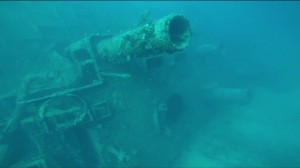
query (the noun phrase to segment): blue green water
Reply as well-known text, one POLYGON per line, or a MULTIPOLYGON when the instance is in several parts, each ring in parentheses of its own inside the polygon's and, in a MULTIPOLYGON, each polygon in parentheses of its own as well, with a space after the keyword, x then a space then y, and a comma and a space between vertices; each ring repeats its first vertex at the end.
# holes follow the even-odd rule
MULTIPOLYGON (((0 2, 0 94, 4 96, 16 90, 22 80, 27 74, 40 72, 53 68, 64 67, 64 64, 50 65, 55 59, 46 57, 53 49, 62 50, 70 41, 80 40, 86 34, 100 33, 117 34, 136 28, 140 16, 146 11, 150 12, 149 20, 155 20, 172 13, 182 14, 189 20, 192 32, 191 43, 189 47, 176 55, 181 58, 171 74, 170 78, 152 78, 156 80, 168 80, 162 84, 170 85, 169 89, 180 93, 186 103, 183 108, 180 104, 181 96, 170 99, 169 108, 175 114, 168 114, 173 130, 152 141, 145 136, 139 134, 151 130, 152 126, 147 126, 150 122, 143 116, 129 116, 145 125, 140 130, 135 126, 130 126, 131 131, 126 137, 126 131, 113 131, 128 128, 122 124, 122 116, 113 121, 121 125, 110 129, 105 128, 105 124, 99 125, 105 129, 102 139, 107 134, 114 134, 112 139, 123 138, 124 143, 111 145, 109 142, 105 142, 107 146, 116 146, 130 156, 129 163, 116 164, 111 161, 111 166, 128 167, 136 166, 141 167, 159 167, 163 166, 172 167, 300 167, 300 24, 300 2, 294 1, 287 2, 279 1, 261 2, 257 1, 211 2, 194 1, 186 2, 167 1, 163 2, 76 2, 0 2), (217 103, 203 96, 202 88, 216 86, 222 88, 246 88, 251 90, 251 99, 245 103, 227 102, 222 99, 217 103), (188 111, 184 119, 183 126, 176 126, 179 113, 188 111), (144 146, 157 146, 156 153, 144 146), (187 134, 185 141, 177 141, 176 137, 180 139, 187 134), (164 143, 172 144, 168 149, 164 149, 164 143), (164 157, 172 159, 164 162, 164 157), (165 139, 175 137, 171 140, 165 139)), ((0 115, 2 119, 13 114, 12 106, 2 101, 0 115)), ((16 164, 19 160, 9 156, 1 166, 16 164)), ((114 148, 108 147, 108 157, 114 157, 114 148)), ((152 94, 159 97, 165 93, 163 86, 161 90, 152 94)), ((80 161, 69 164, 73 167, 83 167, 80 161)), ((152 80, 146 80, 137 84, 137 88, 152 80)), ((55 78, 58 72, 50 75, 55 78)), ((147 96, 151 91, 144 91, 147 96)), ((155 101, 153 97, 153 102, 148 102, 153 105, 155 101)), ((104 162, 109 165, 110 161, 104 162)), ((96 165, 85 163, 91 166, 96 165)))

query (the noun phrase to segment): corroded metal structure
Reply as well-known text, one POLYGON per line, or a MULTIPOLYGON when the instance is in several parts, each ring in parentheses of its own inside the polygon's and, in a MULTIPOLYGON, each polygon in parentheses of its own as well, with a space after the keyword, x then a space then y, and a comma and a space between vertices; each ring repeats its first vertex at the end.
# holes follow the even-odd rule
MULTIPOLYGON (((167 107, 165 101, 172 91, 168 86, 161 86, 162 78, 169 75, 167 54, 183 50, 190 44, 191 32, 188 20, 181 15, 169 15, 157 21, 148 23, 137 28, 116 36, 100 34, 87 35, 82 39, 69 45, 61 55, 54 51, 48 56, 54 58, 60 58, 52 64, 64 65, 64 70, 59 72, 57 76, 52 71, 45 74, 31 74, 26 77, 18 91, 1 97, 2 104, 1 109, 13 109, 1 121, 0 165, 7 167, 96 167, 121 166, 166 165, 176 157, 175 148, 167 147, 169 155, 164 158, 157 156, 162 142, 167 146, 177 145, 169 139, 162 140, 160 134, 171 136, 169 127, 165 123, 167 107), (140 65, 144 67, 145 72, 137 69, 140 65), (154 163, 144 158, 152 158, 157 161, 154 163), (153 76, 152 72, 159 69, 159 73, 153 76)), ((180 140, 180 136, 174 133, 175 139, 180 140)))
POLYGON ((165 17, 155 22, 151 22, 144 25, 138 28, 124 33, 114 37, 108 40, 104 40, 97 44, 97 51, 101 56, 101 57, 113 62, 119 62, 117 63, 128 61, 137 57, 141 57, 154 56, 158 54, 165 53, 171 53, 185 49, 189 45, 191 36, 191 32, 188 20, 184 16, 173 14, 165 17))
MULTIPOLYGON (((145 13, 138 27, 116 35, 108 34, 90 34, 64 45, 53 45, 53 41, 59 40, 50 36, 47 32, 55 29, 62 30, 56 23, 46 26, 37 26, 35 30, 39 30, 31 36, 26 37, 25 42, 29 43, 35 41, 34 46, 41 41, 39 33, 46 29, 45 35, 50 39, 52 47, 43 55, 50 67, 43 71, 29 74, 23 78, 19 88, 1 95, 0 100, 0 167, 48 168, 83 167, 172 167, 186 148, 186 144, 206 119, 203 114, 207 115, 204 107, 197 107, 206 104, 214 106, 228 103, 241 104, 249 102, 251 95, 251 89, 224 87, 214 82, 204 86, 205 79, 197 84, 196 80, 188 76, 185 70, 191 71, 189 62, 181 69, 184 62, 185 54, 174 56, 176 52, 184 50, 189 46, 191 38, 191 31, 188 19, 181 15, 172 14, 155 21, 150 21, 146 18, 150 13, 145 13)), ((222 53, 222 45, 204 44, 193 56, 201 56, 222 53)))

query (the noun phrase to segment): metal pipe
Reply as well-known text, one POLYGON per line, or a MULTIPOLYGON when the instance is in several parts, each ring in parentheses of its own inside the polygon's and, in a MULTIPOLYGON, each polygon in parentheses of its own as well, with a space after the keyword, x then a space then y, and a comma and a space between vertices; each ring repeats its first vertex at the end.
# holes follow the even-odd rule
POLYGON ((171 53, 182 50, 189 46, 191 35, 191 31, 189 21, 182 15, 173 14, 162 18, 154 22, 149 23, 142 26, 138 28, 99 42, 97 45, 97 52, 101 58, 113 63, 121 63, 129 61, 134 58, 139 57, 146 57, 163 53, 171 53))
POLYGON ((249 102, 251 100, 251 96, 252 94, 251 89, 247 88, 230 88, 217 87, 209 89, 208 89, 203 93, 205 93, 204 97, 205 96, 207 100, 215 101, 225 103, 237 103, 237 104, 241 103, 241 104, 249 102))

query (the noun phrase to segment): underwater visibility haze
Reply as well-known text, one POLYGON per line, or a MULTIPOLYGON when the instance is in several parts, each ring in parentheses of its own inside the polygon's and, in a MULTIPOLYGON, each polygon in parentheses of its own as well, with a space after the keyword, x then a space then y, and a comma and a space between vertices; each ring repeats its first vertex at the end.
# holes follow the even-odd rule
POLYGON ((57 167, 300 167, 300 2, 296 1, 186 1, 146 1, 142 2, 134 1, 93 1, 87 2, 75 1, 33 2, 22 1, 18 2, 0 2, 0 167, 48 168, 57 167))

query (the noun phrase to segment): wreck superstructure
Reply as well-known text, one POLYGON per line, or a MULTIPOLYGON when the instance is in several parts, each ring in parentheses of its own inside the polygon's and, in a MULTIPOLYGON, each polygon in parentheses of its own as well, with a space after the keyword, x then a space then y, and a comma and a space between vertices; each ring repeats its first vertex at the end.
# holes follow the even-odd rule
MULTIPOLYGON (((55 59, 58 69, 44 74, 30 74, 26 76, 17 92, 2 97, 2 103, 9 109, 13 109, 7 118, 1 119, 1 148, 0 165, 7 167, 76 167, 138 166, 162 164, 166 165, 178 155, 174 151, 176 144, 164 137, 169 136, 173 126, 168 124, 168 108, 166 104, 166 100, 174 101, 181 107, 181 97, 173 93, 172 88, 165 83, 171 73, 171 68, 175 63, 174 57, 169 54, 185 49, 190 44, 191 32, 188 20, 182 15, 172 14, 153 22, 149 22, 137 28, 115 36, 108 34, 95 34, 87 35, 82 39, 67 46, 62 53, 54 51, 48 56, 55 59), (160 150, 167 151, 164 159, 156 155, 160 150)), ((175 134, 175 141, 179 141, 185 136, 175 134)))
MULTIPOLYGON (((21 59, 16 74, 20 75, 19 86, 1 83, 0 98, 0 167, 105 167, 172 167, 177 160, 181 157, 190 140, 209 119, 213 115, 215 109, 222 108, 222 104, 246 104, 251 96, 251 89, 222 84, 214 75, 205 69, 205 65, 215 69, 217 64, 200 64, 199 60, 211 59, 216 62, 218 58, 224 52, 223 45, 209 44, 194 44, 194 50, 188 50, 192 37, 191 27, 189 21, 185 16, 178 14, 171 14, 155 21, 147 19, 149 12, 144 13, 138 25, 127 31, 114 35, 109 32, 105 33, 84 34, 84 32, 106 32, 104 31, 90 31, 94 27, 89 24, 81 27, 73 24, 80 24, 75 16, 66 16, 76 13, 86 21, 86 14, 66 9, 64 5, 60 6, 64 13, 64 17, 60 17, 57 7, 49 4, 39 10, 50 10, 51 14, 39 11, 39 15, 32 16, 25 11, 19 13, 25 17, 17 17, 17 12, 4 11, 14 18, 18 18, 24 26, 17 27, 10 22, 8 16, 6 23, 13 28, 12 38, 7 34, 0 38, 0 54, 6 44, 7 49, 3 50, 8 60, 13 61, 9 56, 14 55, 21 59), (9 44, 21 51, 19 53, 9 49, 9 44), (75 35, 71 33, 77 28, 82 33, 75 35), (30 70, 22 72, 22 66, 27 66, 30 70), (53 19, 45 21, 48 17, 53 19)), ((89 12, 88 21, 94 23, 98 23, 99 19, 89 12)), ((19 6, 30 9, 30 5, 25 4, 19 6)))

